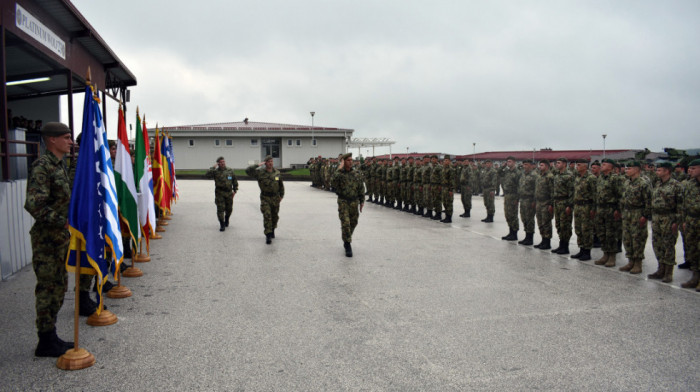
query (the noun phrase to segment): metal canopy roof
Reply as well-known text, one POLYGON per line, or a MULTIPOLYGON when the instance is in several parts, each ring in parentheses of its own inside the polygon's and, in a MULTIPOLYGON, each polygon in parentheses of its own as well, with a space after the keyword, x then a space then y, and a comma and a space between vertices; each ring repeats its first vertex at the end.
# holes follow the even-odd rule
POLYGON ((37 83, 7 86, 7 99, 12 100, 35 97, 45 95, 66 94, 68 90, 68 75, 73 74, 72 91, 77 92, 83 89, 88 66, 91 67, 93 80, 99 89, 110 92, 113 97, 117 97, 117 91, 137 84, 136 78, 131 72, 112 51, 106 43, 80 13, 73 4, 66 0, 20 0, 16 1, 0 0, 2 7, 2 24, 5 31, 5 50, 6 82, 49 76, 51 80, 37 83), (66 59, 61 58, 16 26, 16 5, 24 8, 66 43, 66 59))
POLYGON ((395 141, 388 138, 354 138, 348 143, 348 147, 354 148, 363 147, 370 147, 372 146, 377 147, 386 146, 390 146, 396 143, 395 141))

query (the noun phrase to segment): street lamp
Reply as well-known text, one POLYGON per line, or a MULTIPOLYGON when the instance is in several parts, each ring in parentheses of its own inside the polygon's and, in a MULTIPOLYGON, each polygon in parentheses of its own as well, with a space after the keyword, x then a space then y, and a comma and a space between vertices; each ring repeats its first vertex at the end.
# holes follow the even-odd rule
POLYGON ((312 141, 311 143, 312 147, 315 146, 314 129, 314 119, 315 111, 311 111, 310 113, 312 121, 312 130, 311 128, 312 134, 312 141))
POLYGON ((409 147, 406 147, 407 154, 408 156, 409 151, 409 147))
POLYGON ((602 134, 603 140, 603 159, 607 158, 606 157, 606 148, 605 143, 607 135, 608 134, 602 134))
POLYGON ((475 147, 476 143, 474 141, 473 146, 473 162, 476 163, 475 156, 475 147))

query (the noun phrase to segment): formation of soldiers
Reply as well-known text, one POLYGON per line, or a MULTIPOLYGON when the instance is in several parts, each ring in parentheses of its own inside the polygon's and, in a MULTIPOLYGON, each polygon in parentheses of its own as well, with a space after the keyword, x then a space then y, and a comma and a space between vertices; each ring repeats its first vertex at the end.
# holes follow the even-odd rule
MULTIPOLYGON (((644 251, 651 227, 653 249, 658 262, 658 270, 647 277, 672 282, 676 258, 675 248, 679 232, 682 238, 685 262, 678 267, 693 270, 692 278, 680 286, 700 290, 700 238, 700 160, 694 160, 686 167, 674 166, 666 161, 656 165, 632 161, 624 166, 610 159, 590 163, 586 160, 569 161, 564 157, 552 162, 547 160, 519 162, 511 156, 500 166, 488 160, 478 163, 469 160, 454 161, 447 156, 440 160, 436 154, 419 157, 367 158, 362 163, 355 161, 355 168, 362 176, 369 202, 448 223, 452 222, 454 193, 459 193, 464 211, 459 217, 471 218, 472 195, 482 194, 487 216, 481 221, 491 223, 495 212, 494 197, 502 187, 504 196, 504 215, 510 231, 502 240, 517 241, 521 221, 526 237, 517 243, 564 255, 569 254, 569 241, 575 231, 579 251, 569 257, 584 261, 591 260, 591 249, 600 247, 604 255, 593 263, 611 268, 616 266, 617 254, 623 252, 629 262, 619 270, 635 274, 641 274, 644 251), (535 246, 533 239, 536 226, 543 241, 535 246), (560 243, 553 250, 551 242, 555 228, 560 243)), ((309 161, 313 187, 333 191, 330 178, 338 166, 338 159, 317 157, 309 161)))

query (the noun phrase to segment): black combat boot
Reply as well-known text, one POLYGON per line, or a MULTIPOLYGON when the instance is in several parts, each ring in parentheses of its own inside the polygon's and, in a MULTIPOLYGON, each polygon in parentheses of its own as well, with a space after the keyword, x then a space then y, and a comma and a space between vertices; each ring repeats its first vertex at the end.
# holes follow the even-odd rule
POLYGON ((225 227, 229 227, 230 216, 226 216, 225 219, 225 227))
POLYGON ((510 241, 514 241, 517 240, 517 231, 510 229, 509 230, 509 234, 503 237, 502 236, 502 240, 510 241))
POLYGON ((433 214, 433 211, 429 209, 427 209, 425 213, 424 215, 423 213, 423 217, 425 217, 432 218, 433 214))
POLYGON ((268 244, 268 245, 272 243, 272 237, 271 233, 267 233, 266 236, 266 244, 268 244))
POLYGON ((344 246, 345 252, 346 257, 351 257, 353 256, 352 251, 351 243, 349 242, 344 242, 344 246))
POLYGON ((225 230, 226 226, 224 221, 222 220, 218 221, 220 222, 220 232, 226 231, 225 230))
POLYGON ((433 220, 441 220, 442 212, 443 211, 435 211, 434 214, 435 215, 430 218, 433 220))
POLYGON ((452 223, 451 215, 448 215, 447 212, 445 218, 440 221, 440 222, 445 223, 452 223))
POLYGON ((678 265, 677 268, 680 269, 688 269, 692 266, 691 265, 689 262, 685 261, 684 263, 678 265))
POLYGON ((546 239, 542 239, 542 241, 539 245, 539 249, 543 250, 547 250, 551 249, 551 239, 549 238, 544 238, 546 239))
POLYGON ((517 242, 520 244, 523 245, 533 245, 533 237, 534 233, 526 233, 526 234, 525 238, 521 241, 517 242))
POLYGON ((271 238, 274 239, 275 239, 275 233, 274 228, 271 233, 269 234, 271 234, 271 238))
MULTIPOLYGON (((103 284, 102 291, 104 293, 106 293, 110 291, 114 286, 111 282, 107 281, 103 284)), ((93 287, 93 291, 96 292, 97 292, 98 289, 97 280, 96 278, 93 287)))
POLYGON ((584 251, 585 250, 580 248, 578 253, 574 254, 570 256, 573 259, 579 259, 582 255, 584 251))
POLYGON ((467 218, 471 217, 470 216, 470 210, 465 210, 465 212, 464 213, 460 215, 460 217, 467 218))
POLYGON ((92 300, 88 291, 79 291, 79 316, 90 316, 96 312, 98 304, 92 300))
POLYGON ((401 201, 397 201, 395 206, 394 209, 400 210, 404 207, 403 206, 401 201))
POLYGON ((591 260, 590 249, 582 249, 580 253, 582 254, 577 258, 581 261, 586 261, 591 260))
POLYGON ((602 246, 602 244, 598 236, 596 235, 594 235, 593 242, 593 248, 601 248, 602 246))
POLYGON ((55 329, 50 331, 38 333, 39 342, 35 350, 35 356, 40 357, 59 357, 64 354, 67 350, 66 346, 59 341, 56 335, 55 329))
POLYGON ((566 242, 560 241, 560 247, 555 253, 563 255, 571 253, 569 251, 569 246, 568 241, 566 242))
POLYGON ((488 214, 486 218, 482 220, 482 222, 491 223, 493 222, 493 216, 492 214, 488 214))

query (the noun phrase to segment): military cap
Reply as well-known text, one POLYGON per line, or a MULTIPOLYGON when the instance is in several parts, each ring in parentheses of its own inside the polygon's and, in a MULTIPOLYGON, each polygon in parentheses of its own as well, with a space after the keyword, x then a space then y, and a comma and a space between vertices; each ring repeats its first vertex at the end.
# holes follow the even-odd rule
POLYGON ((341 155, 341 159, 344 160, 348 158, 352 158, 352 154, 351 152, 349 153, 343 154, 341 155))
POLYGON ((430 156, 429 155, 425 155, 424 154, 423 159, 427 159, 425 158, 430 159, 430 156))
POLYGON ((434 158, 438 159, 438 156, 434 154, 431 156, 430 157, 431 159, 434 158))
POLYGON ((627 162, 627 167, 636 167, 641 168, 642 165, 640 161, 636 160, 633 161, 628 163, 627 162))
POLYGON ((685 169, 686 167, 687 169, 688 165, 682 162, 678 162, 676 165, 676 167, 680 167, 685 169))
POLYGON ((547 165, 550 165, 550 161, 547 159, 543 159, 539 161, 539 163, 543 163, 547 165))
POLYGON ((568 163, 568 159, 564 157, 559 157, 561 158, 557 158, 557 161, 562 161, 560 162, 568 163))
POLYGON ((601 166, 601 162, 600 162, 597 160, 596 160, 592 162, 591 165, 592 166, 601 166))
POLYGON ((264 162, 266 162, 270 160, 273 160, 273 157, 271 155, 267 155, 264 160, 264 162))
POLYGON ((512 156, 509 156, 505 159, 508 160, 513 160, 513 161, 517 160, 516 158, 512 156))
POLYGON ((415 159, 414 158, 413 156, 410 156, 406 159, 411 160, 415 159))
POLYGON ((604 163, 608 163, 614 165, 615 165, 616 162, 613 160, 609 158, 606 158, 601 161, 604 163))
POLYGON ((445 154, 444 157, 444 159, 451 159, 450 156, 451 155, 445 154))
POLYGON ((483 162, 486 163, 492 163, 492 160, 491 159, 487 159, 483 162))
POLYGON ((673 170, 673 165, 669 162, 661 162, 656 165, 657 168, 665 168, 669 170, 673 170))
POLYGON ((223 156, 219 156, 221 157, 218 157, 216 161, 217 163, 222 160, 226 160, 225 159, 223 156))
POLYGON ((587 160, 583 158, 578 158, 580 159, 575 160, 575 163, 583 163, 588 164, 588 161, 587 160))
POLYGON ((536 164, 534 160, 523 160, 522 164, 529 164, 534 165, 536 164))
POLYGON ((42 127, 41 132, 42 136, 55 137, 63 135, 71 132, 70 128, 66 125, 62 123, 58 122, 48 122, 42 127))
MULTIPOLYGON (((394 156, 393 159, 394 160, 396 160, 401 159, 397 156, 394 156)), ((343 159, 345 159, 344 157, 343 159)))
POLYGON ((700 166, 700 159, 696 159, 688 163, 688 167, 695 166, 700 166))

